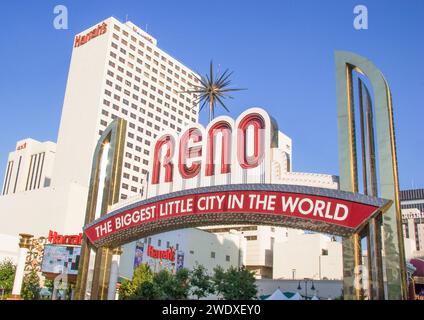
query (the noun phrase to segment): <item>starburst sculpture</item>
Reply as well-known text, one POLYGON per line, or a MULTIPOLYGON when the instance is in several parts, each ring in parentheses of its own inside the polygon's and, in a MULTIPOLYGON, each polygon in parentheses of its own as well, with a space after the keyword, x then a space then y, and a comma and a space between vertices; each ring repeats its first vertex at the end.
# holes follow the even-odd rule
POLYGON ((226 69, 223 73, 214 75, 213 66, 212 60, 210 63, 210 73, 198 78, 200 85, 190 85, 193 87, 185 91, 180 91, 180 93, 186 93, 196 95, 195 103, 200 105, 199 113, 207 104, 209 108, 209 122, 213 120, 217 104, 219 104, 228 112, 230 112, 224 102, 224 100, 228 98, 233 99, 228 93, 236 91, 245 90, 241 88, 230 88, 231 80, 230 78, 233 73, 226 69))

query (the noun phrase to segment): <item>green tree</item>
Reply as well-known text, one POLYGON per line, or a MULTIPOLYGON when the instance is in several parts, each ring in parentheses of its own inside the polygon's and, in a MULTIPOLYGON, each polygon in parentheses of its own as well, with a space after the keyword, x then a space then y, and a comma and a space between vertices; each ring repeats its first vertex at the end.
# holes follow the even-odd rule
POLYGON ((174 275, 175 281, 175 285, 174 298, 179 300, 183 300, 188 298, 189 293, 190 289, 190 273, 188 269, 184 268, 182 268, 176 272, 175 277, 174 275))
POLYGON ((176 282, 172 273, 165 269, 160 271, 153 276, 153 283, 157 286, 159 295, 159 299, 164 300, 174 299, 175 288, 176 282))
POLYGON ((40 289, 41 291, 40 283, 40 279, 36 271, 34 271, 34 270, 24 276, 22 291, 21 296, 26 300, 38 300, 40 297, 40 289))
POLYGON ((134 271, 132 280, 133 284, 137 287, 141 284, 145 282, 151 282, 153 279, 153 273, 151 270, 149 265, 145 263, 139 265, 134 271))
POLYGON ((119 288, 119 299, 122 300, 128 300, 133 299, 136 295, 137 288, 134 286, 131 280, 125 279, 121 284, 119 288))
POLYGON ((257 288, 255 282, 254 274, 248 270, 244 267, 238 268, 230 267, 225 274, 225 279, 222 293, 224 298, 227 300, 248 300, 255 299, 257 295, 257 288))
POLYGON ((11 292, 13 288, 14 277, 15 275, 16 267, 11 260, 7 259, 1 262, 0 263, 0 290, 3 290, 6 294, 11 292))
POLYGON ((135 299, 140 300, 155 300, 159 299, 159 295, 160 295, 159 289, 156 284, 151 281, 148 281, 141 283, 137 289, 135 299))
POLYGON ((218 266, 213 269, 214 273, 212 277, 212 283, 215 294, 219 297, 221 297, 225 289, 226 279, 226 273, 224 269, 220 266, 218 266))
POLYGON ((215 290, 214 291, 213 284, 211 278, 207 273, 207 271, 205 267, 201 265, 196 264, 194 268, 190 273, 190 278, 191 294, 195 296, 199 299, 208 296, 209 294, 213 294, 215 290))
POLYGON ((137 299, 142 298, 140 295, 140 287, 143 283, 147 283, 152 282, 153 278, 153 273, 150 268, 148 264, 142 264, 134 270, 132 280, 124 280, 121 284, 119 291, 119 296, 121 300, 137 299))

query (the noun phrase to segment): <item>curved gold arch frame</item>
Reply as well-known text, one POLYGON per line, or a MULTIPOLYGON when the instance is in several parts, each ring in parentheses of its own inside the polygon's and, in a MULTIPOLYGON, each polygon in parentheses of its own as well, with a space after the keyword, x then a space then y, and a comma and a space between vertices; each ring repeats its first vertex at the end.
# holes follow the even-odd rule
MULTIPOLYGON (((108 154, 108 163, 106 169, 106 174, 102 201, 101 206, 101 212, 105 213, 109 211, 112 205, 119 201, 119 195, 122 166, 126 133, 126 120, 117 117, 105 130, 98 141, 93 156, 93 160, 87 204, 85 220, 85 225, 95 220, 100 171, 100 164, 105 144, 110 144, 110 148, 108 154)), ((90 250, 94 249, 96 253, 94 265, 94 271, 91 289, 91 294, 90 299, 95 300, 100 299, 102 300, 107 299, 111 261, 113 253, 116 248, 102 247, 96 250, 84 234, 82 244, 76 288, 75 299, 84 300, 87 282, 90 258, 90 250)))
MULTIPOLYGON (((358 192, 358 170, 357 163, 352 72, 356 71, 368 78, 373 88, 374 94, 375 117, 379 173, 378 180, 380 184, 380 197, 393 200, 393 204, 383 213, 382 220, 384 235, 383 243, 385 254, 386 287, 382 282, 377 286, 376 299, 406 299, 407 295, 406 278, 406 267, 401 222, 401 215, 399 197, 398 173, 394 127, 392 100, 390 89, 384 77, 378 68, 371 62, 365 58, 353 53, 344 51, 337 51, 335 55, 336 69, 336 83, 338 126, 339 159, 340 175, 340 189, 345 191, 358 192)), ((361 299, 361 294, 358 289, 354 288, 354 270, 360 263, 361 258, 360 235, 358 234, 343 241, 344 289, 345 299, 361 299)), ((370 225, 370 230, 374 230, 374 240, 380 240, 379 225, 373 221, 370 225)), ((378 258, 371 256, 376 262, 377 268, 383 268, 383 263, 378 258)), ((383 274, 377 275, 383 282, 383 274)), ((371 270, 371 272, 377 273, 382 270, 371 270)), ((372 173, 377 175, 375 166, 372 173)))

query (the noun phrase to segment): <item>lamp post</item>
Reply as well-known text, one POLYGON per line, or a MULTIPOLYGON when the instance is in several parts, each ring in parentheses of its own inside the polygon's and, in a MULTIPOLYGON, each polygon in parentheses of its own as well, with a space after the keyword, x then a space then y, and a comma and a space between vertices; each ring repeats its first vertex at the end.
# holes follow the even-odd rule
POLYGON ((301 290, 302 289, 301 285, 301 281, 303 281, 305 286, 305 300, 307 300, 307 294, 308 282, 311 282, 311 290, 314 291, 315 291, 314 283, 312 279, 306 278, 304 280, 300 280, 298 284, 297 290, 301 290))

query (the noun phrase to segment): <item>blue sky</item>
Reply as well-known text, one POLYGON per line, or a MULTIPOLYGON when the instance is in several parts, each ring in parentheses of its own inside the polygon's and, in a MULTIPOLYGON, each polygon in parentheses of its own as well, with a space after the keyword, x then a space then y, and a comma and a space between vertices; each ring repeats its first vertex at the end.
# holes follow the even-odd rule
MULTIPOLYGON (((262 106, 277 119, 280 129, 293 139, 293 164, 296 171, 338 174, 337 135, 334 54, 335 49, 353 51, 370 59, 382 70, 392 89, 395 116, 401 188, 424 187, 424 174, 422 160, 424 153, 422 127, 424 112, 423 104, 424 80, 424 44, 422 40, 424 28, 424 0, 390 1, 311 0, 241 1, 147 1, 141 0, 101 1, 97 0, 83 1, 1 1, 0 6, 0 101, 2 131, 0 137, 0 176, 4 175, 8 152, 14 150, 16 141, 28 137, 40 140, 56 140, 60 119, 74 35, 111 15, 121 20, 129 19, 157 38, 159 47, 198 72, 205 73, 212 58, 216 64, 235 71, 233 84, 249 89, 236 95, 229 105, 233 118, 250 106, 262 106), (369 29, 358 31, 353 28, 353 8, 359 4, 366 4, 369 12, 369 29), (56 30, 53 26, 54 15, 53 8, 59 4, 67 6, 69 15, 69 30, 56 30)), ((205 124, 206 118, 205 112, 200 119, 205 124)))

